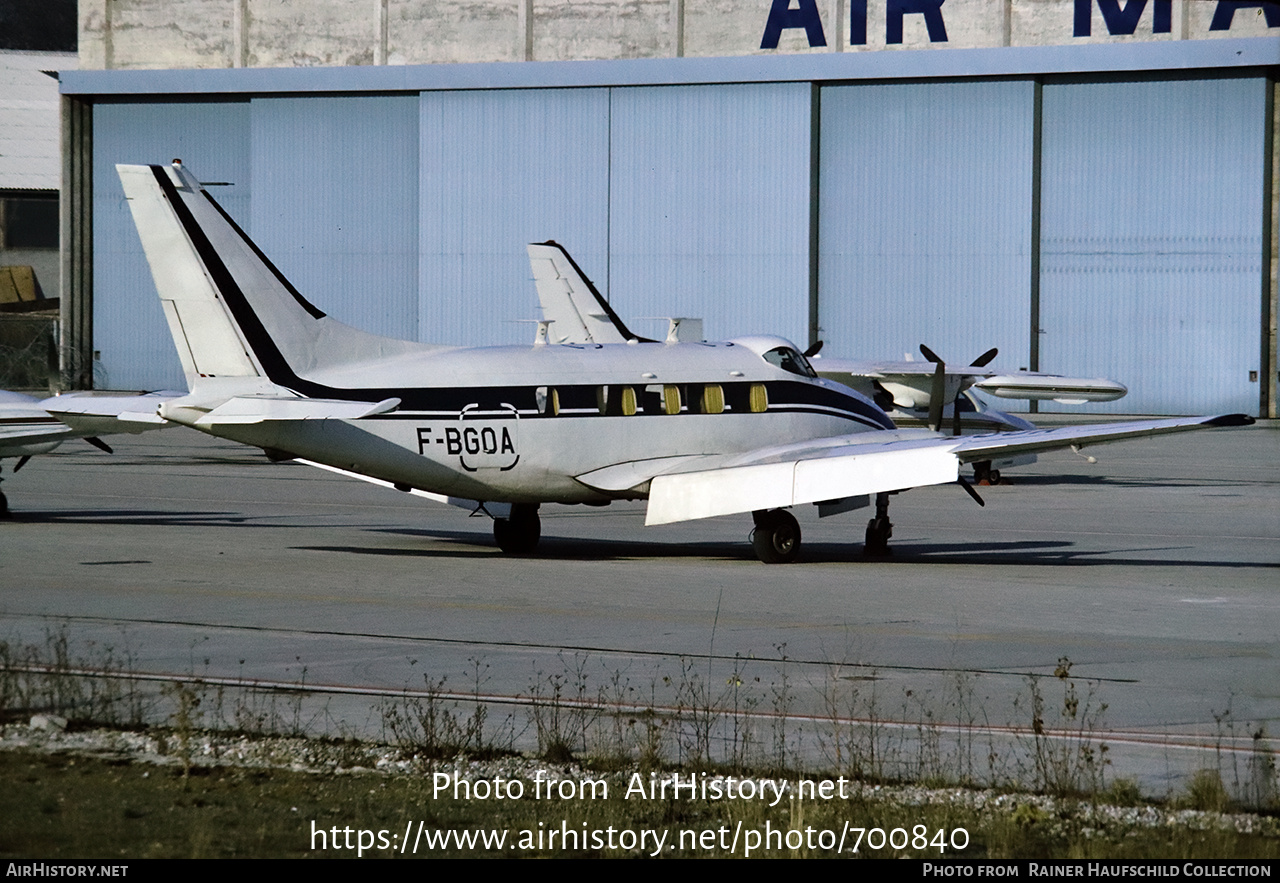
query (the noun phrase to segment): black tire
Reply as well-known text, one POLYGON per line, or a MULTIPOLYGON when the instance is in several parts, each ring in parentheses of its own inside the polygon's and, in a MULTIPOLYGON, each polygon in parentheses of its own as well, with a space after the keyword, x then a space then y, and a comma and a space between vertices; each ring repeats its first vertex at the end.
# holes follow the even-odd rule
POLYGON ((494 519, 494 535, 496 543, 506 555, 528 555, 536 551, 540 538, 540 520, 536 505, 518 504, 512 506, 511 514, 508 519, 494 519))
POLYGON ((877 517, 869 520, 865 536, 864 555, 875 557, 885 557, 892 554, 888 542, 892 535, 892 525, 888 517, 877 517))
POLYGON ((0 519, 6 519, 12 517, 8 507, 7 499, 4 494, 0 491, 0 519))
POLYGON ((801 532, 798 522, 790 513, 783 510, 775 510, 765 514, 757 519, 757 525, 751 536, 754 551, 762 562, 769 564, 790 563, 798 557, 801 545, 801 532))

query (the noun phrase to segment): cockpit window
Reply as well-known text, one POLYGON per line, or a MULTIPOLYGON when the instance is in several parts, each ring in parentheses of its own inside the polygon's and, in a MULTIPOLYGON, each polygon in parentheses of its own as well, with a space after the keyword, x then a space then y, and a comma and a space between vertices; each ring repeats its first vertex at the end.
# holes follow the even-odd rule
POLYGON ((790 347, 780 346, 765 352, 762 357, 768 362, 790 373, 812 378, 817 378, 817 374, 803 354, 790 347))

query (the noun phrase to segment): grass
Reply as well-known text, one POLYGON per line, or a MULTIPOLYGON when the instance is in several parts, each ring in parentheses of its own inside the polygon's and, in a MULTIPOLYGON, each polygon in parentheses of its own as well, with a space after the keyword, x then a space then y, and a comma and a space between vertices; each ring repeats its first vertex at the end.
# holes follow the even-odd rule
MULTIPOLYGON (((168 764, 140 763, 127 752, 101 757, 53 737, 48 751, 0 751, 0 855, 13 857, 284 856, 308 854, 311 825, 399 833, 409 822, 444 828, 519 831, 644 829, 697 839, 664 854, 719 855, 727 849, 714 832, 820 832, 790 844, 780 838, 768 855, 832 855, 836 830, 878 828, 901 835, 860 855, 950 857, 955 851, 938 847, 964 828, 966 858, 1267 857, 1280 853, 1274 817, 1243 833, 1190 810, 1218 813, 1249 807, 1276 813, 1276 767, 1266 730, 1235 723, 1229 708, 1215 715, 1220 735, 1215 767, 1201 770, 1163 804, 1144 801, 1135 780, 1116 775, 1103 737, 1105 711, 1098 684, 1072 676, 1070 659, 1060 659, 1052 677, 1028 678, 1013 708, 1027 719, 1000 745, 992 738, 974 675, 960 675, 936 691, 903 688, 898 696, 864 668, 830 664, 821 678, 802 679, 781 645, 775 661, 735 659, 726 674, 683 659, 677 671, 633 682, 625 672, 604 670, 583 654, 561 657, 558 671, 533 670, 517 706, 488 703, 488 663, 476 657, 456 688, 443 677, 423 676, 423 686, 382 700, 373 710, 384 745, 329 717, 322 692, 307 687, 305 666, 297 684, 269 689, 244 680, 215 684, 195 676, 157 683, 135 669, 130 653, 103 646, 76 653, 64 630, 48 632, 42 645, 0 645, 0 720, 25 720, 35 712, 68 718, 70 731, 104 725, 131 731, 168 764), (772 808, 748 799, 623 799, 627 777, 638 772, 849 779, 849 796, 833 800, 783 800, 772 808), (466 800, 432 794, 433 775, 442 770, 471 769, 474 776, 533 776, 533 763, 517 747, 562 770, 588 770, 615 783, 609 801, 466 800), (819 693, 820 715, 795 716, 798 682, 819 693), (1251 735, 1255 750, 1244 758, 1225 748, 1241 731, 1251 735), (941 796, 889 786, 904 782, 950 789, 941 796), (406 775, 372 775, 360 771, 389 761, 406 775), (325 773, 291 771, 299 763, 325 773)), ((509 843, 493 852, 554 855, 576 851, 544 844, 521 850, 509 843)), ((629 855, 622 843, 584 850, 590 854, 629 855)))
MULTIPOLYGON (((782 801, 772 809, 760 801, 622 799, 625 777, 614 776, 609 800, 456 800, 447 792, 436 798, 431 777, 360 773, 329 775, 260 768, 158 766, 58 753, 4 751, 0 761, 0 858, 102 858, 355 857, 354 849, 311 851, 312 828, 384 831, 388 840, 421 821, 428 828, 505 830, 509 841, 501 848, 419 850, 419 855, 581 855, 626 856, 652 851, 614 847, 563 848, 558 844, 516 848, 520 832, 649 829, 666 833, 664 856, 729 856, 720 829, 729 829, 812 832, 807 843, 792 835, 799 848, 762 848, 755 854, 782 857, 832 856, 834 848, 822 848, 821 831, 840 832, 846 820, 856 827, 903 830, 898 841, 923 825, 929 836, 965 828, 967 849, 911 848, 869 848, 864 836, 860 857, 991 858, 1273 858, 1280 847, 1280 831, 1272 819, 1266 833, 1241 833, 1230 827, 1199 828, 1192 822, 1153 825, 1113 818, 1078 804, 991 795, 983 809, 958 804, 912 805, 873 789, 860 789, 847 800, 782 801), (681 849, 680 832, 689 832, 681 849)), ((394 850, 373 848, 367 854, 389 856, 394 850)))

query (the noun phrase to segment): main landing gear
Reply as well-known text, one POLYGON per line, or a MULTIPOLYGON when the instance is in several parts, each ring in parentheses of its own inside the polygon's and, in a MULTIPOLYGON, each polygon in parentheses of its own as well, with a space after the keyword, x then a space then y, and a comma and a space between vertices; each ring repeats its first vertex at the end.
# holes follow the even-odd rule
POLYGON ((865 536, 864 557, 887 557, 893 554, 887 543, 892 536, 892 524, 888 516, 889 493, 876 493, 876 515, 868 523, 865 536))
MULTIPOLYGON (((11 514, 8 507, 7 499, 4 494, 0 491, 0 519, 7 519, 11 517, 11 514)), ((4 479, 0 478, 0 482, 4 479)), ((25 462, 25 460, 20 462, 25 462)))
POLYGON ((988 461, 981 461, 973 463, 974 473, 974 483, 981 486, 993 486, 1001 483, 1001 474, 999 470, 992 468, 992 463, 989 459, 988 461))
POLYGON ((798 555, 801 544, 801 532, 797 520, 786 510, 777 509, 773 510, 758 510, 752 513, 756 525, 751 535, 751 541, 756 554, 762 562, 772 564, 793 562, 798 555))
POLYGON ((493 523, 495 540, 500 549, 508 555, 529 555, 535 551, 540 539, 540 521, 537 504, 513 504, 508 518, 495 518, 493 523))

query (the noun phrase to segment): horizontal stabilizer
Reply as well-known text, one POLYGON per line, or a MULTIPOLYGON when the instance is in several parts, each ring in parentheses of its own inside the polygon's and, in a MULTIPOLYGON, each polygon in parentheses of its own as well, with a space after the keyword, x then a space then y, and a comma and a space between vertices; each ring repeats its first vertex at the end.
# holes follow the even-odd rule
POLYGON ((373 404, 367 402, 301 398, 265 397, 235 397, 218 406, 196 421, 194 425, 199 428, 207 428, 221 424, 254 424, 269 421, 340 420, 353 420, 393 411, 400 405, 400 399, 392 398, 373 404))

